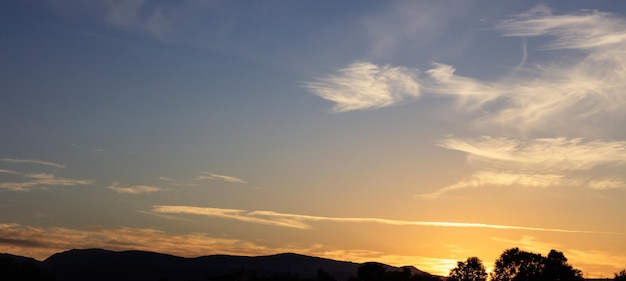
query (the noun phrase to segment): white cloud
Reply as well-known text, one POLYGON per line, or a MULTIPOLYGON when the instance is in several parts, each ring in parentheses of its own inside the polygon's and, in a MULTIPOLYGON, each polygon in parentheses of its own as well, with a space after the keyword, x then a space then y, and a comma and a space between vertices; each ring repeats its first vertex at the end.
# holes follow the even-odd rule
POLYGON ((496 86, 487 84, 471 78, 454 75, 456 70, 453 66, 439 63, 434 63, 434 67, 425 72, 431 77, 423 83, 424 91, 431 93, 453 96, 458 99, 459 104, 469 109, 477 110, 486 103, 494 100, 500 96, 500 90, 496 86))
POLYGON ((416 79, 416 70, 403 67, 381 66, 365 62, 357 62, 343 69, 339 70, 337 75, 332 75, 322 78, 315 82, 308 82, 303 85, 321 98, 335 102, 334 110, 338 112, 379 108, 388 106, 402 101, 410 97, 415 97, 419 96, 419 83, 416 79))
POLYGON ((544 36, 551 38, 546 48, 552 50, 571 49, 579 52, 568 52, 566 59, 556 59, 551 62, 536 63, 533 67, 526 68, 512 76, 489 82, 484 82, 460 76, 452 76, 448 82, 436 79, 439 84, 431 84, 426 88, 432 92, 456 95, 468 99, 467 90, 480 89, 483 94, 470 97, 480 102, 484 102, 486 97, 492 100, 494 96, 499 98, 498 105, 483 109, 486 113, 478 123, 487 126, 497 124, 525 131, 569 128, 574 123, 579 131, 582 126, 592 128, 600 120, 614 124, 622 123, 626 106, 626 50, 622 47, 626 42, 626 21, 610 14, 598 12, 588 12, 575 15, 553 15, 544 6, 500 23, 495 27, 503 31, 504 35, 529 37, 544 36), (460 79, 465 83, 457 83, 460 79))
POLYGON ((226 182, 235 183, 247 183, 247 182, 239 178, 238 178, 231 176, 217 174, 208 172, 204 172, 204 173, 196 178, 196 180, 221 180, 226 182))
POLYGON ((118 193, 130 194, 135 195, 150 193, 157 192, 161 190, 160 188, 152 186, 144 185, 121 186, 119 186, 119 184, 114 182, 109 186, 105 187, 112 190, 118 193))
POLYGON ((626 20, 610 14, 598 12, 584 12, 572 15, 553 15, 547 8, 538 8, 533 11, 496 23, 496 30, 500 30, 506 36, 541 37, 549 40, 546 48, 555 51, 569 48, 569 52, 555 53, 552 60, 527 62, 525 67, 521 65, 514 72, 486 81, 455 74, 455 66, 437 63, 423 75, 416 69, 388 65, 382 66, 367 62, 355 63, 333 75, 304 85, 316 95, 336 103, 334 110, 341 112, 363 109, 371 109, 389 106, 420 94, 443 95, 456 98, 461 109, 480 115, 470 122, 481 129, 490 130, 496 125, 521 133, 540 132, 564 135, 587 130, 610 136, 616 132, 609 130, 602 130, 598 124, 618 126, 623 123, 626 116, 626 51, 623 47, 626 42, 626 20), (391 86, 388 81, 398 81, 398 86, 391 86), (392 69, 395 74, 391 78, 387 75, 392 69))
POLYGON ((61 169, 65 168, 65 166, 60 164, 40 160, 24 159, 23 159, 2 158, 1 160, 5 162, 12 163, 28 164, 32 164, 48 166, 52 167, 56 169, 61 169))

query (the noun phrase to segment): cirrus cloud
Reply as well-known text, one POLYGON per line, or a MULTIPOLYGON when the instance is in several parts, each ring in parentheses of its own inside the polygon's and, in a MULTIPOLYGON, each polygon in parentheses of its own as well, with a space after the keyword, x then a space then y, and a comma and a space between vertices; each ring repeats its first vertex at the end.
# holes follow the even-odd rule
POLYGON ((110 189, 118 193, 128 194, 135 195, 150 193, 157 192, 161 190, 160 188, 152 186, 144 185, 142 185, 120 186, 119 183, 115 182, 105 188, 110 189))
POLYGON ((337 75, 329 75, 314 82, 305 82, 304 86, 315 94, 327 100, 335 102, 334 111, 340 112, 378 108, 389 106, 402 101, 410 97, 415 97, 419 96, 419 83, 416 79, 415 74, 416 70, 403 67, 395 67, 387 65, 383 66, 379 66, 368 62, 356 62, 345 68, 339 70, 337 75))
POLYGON ((453 184, 429 193, 419 194, 414 197, 421 199, 435 199, 448 192, 466 188, 486 186, 509 186, 516 185, 529 187, 576 186, 585 186, 591 189, 604 190, 625 187, 625 181, 619 178, 602 179, 585 177, 582 172, 589 172, 608 165, 619 166, 626 165, 626 141, 610 141, 557 138, 545 138, 525 140, 482 136, 483 137, 466 139, 450 138, 442 140, 438 145, 444 148, 464 152, 469 163, 479 168, 472 175, 453 184))
POLYGON ((247 183, 247 181, 241 179, 236 177, 207 172, 203 172, 203 174, 197 177, 196 176, 196 181, 201 180, 219 180, 231 183, 247 183))
POLYGON ((600 231, 548 228, 507 225, 488 224, 480 223, 458 222, 420 221, 413 221, 389 219, 364 217, 331 217, 284 213, 260 210, 256 211, 251 211, 236 209, 229 209, 205 207, 183 206, 157 205, 152 208, 151 212, 162 214, 163 213, 186 214, 199 215, 237 220, 247 222, 301 229, 312 229, 311 222, 361 223, 372 223, 401 226, 449 227, 458 228, 480 228, 510 230, 522 230, 546 232, 579 233, 590 233, 620 235, 624 235, 624 233, 607 232, 600 231))
POLYGON ((438 144, 443 148, 465 152, 469 161, 477 165, 501 168, 505 167, 528 171, 552 171, 556 172, 578 170, 588 170, 598 166, 611 164, 618 165, 626 164, 626 141, 609 141, 593 140, 589 141, 579 138, 570 139, 564 138, 543 138, 527 140, 483 136, 478 138, 468 139, 447 138, 438 144))
MULTIPOLYGON (((459 110, 466 110, 477 114, 472 124, 481 129, 490 129, 495 125, 522 133, 534 132, 567 133, 578 132, 583 128, 598 132, 597 123, 621 125, 626 115, 626 50, 622 47, 626 42, 626 20, 613 14, 591 11, 570 15, 555 15, 541 5, 538 9, 495 23, 495 30, 501 31, 504 36, 537 37, 548 40, 544 49, 554 51, 568 49, 562 56, 554 55, 552 60, 535 61, 529 60, 528 66, 519 65, 514 72, 490 80, 473 78, 457 74, 454 66, 436 62, 432 68, 422 72, 416 69, 401 66, 379 65, 369 62, 357 62, 317 81, 304 84, 313 94, 335 103, 334 110, 340 112, 387 107, 420 95, 446 96, 456 99, 459 110)), ((609 130, 600 133, 610 135, 615 133, 609 130)))
POLYGON ((62 169, 66 167, 63 165, 51 162, 39 160, 29 159, 22 159, 6 158, 2 158, 1 160, 4 162, 12 163, 27 164, 31 164, 42 165, 52 167, 56 169, 62 169))

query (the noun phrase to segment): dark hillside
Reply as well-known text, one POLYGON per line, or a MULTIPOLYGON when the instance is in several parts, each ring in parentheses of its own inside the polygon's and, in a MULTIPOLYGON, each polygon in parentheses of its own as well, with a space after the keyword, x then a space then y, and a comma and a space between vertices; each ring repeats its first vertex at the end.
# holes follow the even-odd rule
MULTIPOLYGON (((246 256, 216 255, 188 258, 159 253, 140 251, 124 251, 118 252, 100 249, 84 249, 80 250, 71 250, 55 254, 42 262, 29 258, 6 254, 0 255, 0 280, 81 281, 85 280, 96 281, 114 280, 153 281, 161 280, 176 281, 226 281, 231 280, 254 281, 270 281, 274 280, 295 281, 314 281, 318 280, 333 281, 357 280, 357 271, 363 264, 340 261, 291 253, 252 257, 246 256)), ((394 275, 402 279, 407 273, 420 278, 411 280, 426 280, 435 277, 411 266, 403 267, 395 267, 378 263, 366 263, 376 265, 385 271, 403 273, 394 275)))

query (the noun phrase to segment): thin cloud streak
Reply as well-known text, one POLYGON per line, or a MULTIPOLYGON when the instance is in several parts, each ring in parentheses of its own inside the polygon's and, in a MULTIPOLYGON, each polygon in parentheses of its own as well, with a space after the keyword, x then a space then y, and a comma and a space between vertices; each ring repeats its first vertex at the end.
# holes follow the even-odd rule
POLYGON ((238 183, 243 184, 248 182, 246 181, 236 177, 224 175, 213 173, 208 172, 204 172, 204 173, 196 178, 196 181, 203 180, 219 180, 232 183, 238 183))
POLYGON ((231 209, 213 208, 186 206, 171 206, 163 205, 161 206, 153 206, 151 212, 158 213, 190 214, 238 220, 239 221, 254 223, 277 226, 301 229, 309 229, 310 226, 297 220, 287 219, 271 220, 252 216, 245 210, 231 209))
POLYGON ((61 169, 65 168, 65 166, 60 164, 40 160, 24 159, 3 158, 1 160, 5 162, 12 163, 28 164, 32 164, 48 166, 52 167, 56 169, 61 169))
POLYGON ((411 221, 375 218, 355 218, 315 216, 295 214, 281 213, 270 211, 250 211, 235 209, 210 208, 186 206, 153 206, 152 212, 161 213, 176 213, 202 215, 213 217, 228 218, 248 222, 265 224, 304 229, 308 229, 312 227, 305 222, 334 222, 357 223, 375 223, 402 226, 422 226, 443 227, 466 228, 481 228, 511 230, 523 230, 549 232, 574 233, 585 233, 604 234, 625 235, 622 233, 562 229, 503 225, 476 223, 447 222, 411 221))
POLYGON ((0 173, 8 174, 19 175, 20 175, 20 173, 10 170, 0 169, 0 173))
POLYGON ((45 173, 31 174, 12 172, 12 170, 10 174, 14 174, 26 179, 25 181, 17 182, 0 182, 0 190, 10 191, 14 191, 23 192, 32 190, 34 188, 42 188, 58 186, 68 186, 87 185, 92 184, 96 181, 92 180, 75 179, 60 177, 53 174, 45 173))
MULTIPOLYGON (((0 181, 0 190, 19 192, 26 192, 36 188, 42 188, 58 186, 72 186, 93 184, 95 180, 76 179, 60 177, 52 173, 27 173, 4 169, 0 169, 0 174, 10 174, 22 179, 21 181, 11 180, 13 181, 0 181)), ((45 166, 54 168, 54 172, 59 169, 65 168, 65 166, 56 163, 39 160, 25 159, 1 158, 0 161, 18 164, 31 164, 45 166)))
POLYGON ((566 181, 564 175, 554 174, 533 174, 514 172, 502 172, 485 170, 483 171, 477 171, 469 177, 449 186, 440 189, 434 192, 430 193, 416 195, 415 198, 420 199, 434 200, 438 198, 443 194, 454 190, 491 185, 502 187, 504 186, 519 185, 531 187, 548 187, 567 182, 566 181))
POLYGON ((120 184, 115 182, 105 188, 110 189, 118 193, 135 195, 151 193, 161 191, 161 189, 157 187, 145 185, 122 186, 119 185, 120 184))
POLYGON ((604 141, 598 140, 588 141, 578 138, 573 139, 561 138, 548 138, 532 139, 527 141, 515 139, 484 136, 476 139, 461 139, 449 138, 440 142, 439 146, 448 149, 464 152, 468 154, 468 161, 478 165, 486 165, 492 167, 508 167, 528 171, 551 171, 560 172, 565 171, 588 170, 603 165, 626 165, 626 141, 604 141))

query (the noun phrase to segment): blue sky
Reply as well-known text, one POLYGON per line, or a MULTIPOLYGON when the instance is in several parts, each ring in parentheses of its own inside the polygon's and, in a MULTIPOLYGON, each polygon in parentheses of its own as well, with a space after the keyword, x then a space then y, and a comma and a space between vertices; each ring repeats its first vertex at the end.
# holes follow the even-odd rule
POLYGON ((51 0, 47 1, 6 1, 0 5, 0 96, 0 232, 13 240, 0 243, 0 251, 44 258, 57 251, 83 247, 150 250, 189 255, 224 253, 253 255, 289 251, 355 261, 376 260, 396 265, 412 264, 423 270, 445 275, 456 261, 479 255, 489 266, 505 248, 516 246, 546 254, 552 248, 563 251, 573 264, 591 276, 610 276, 626 263, 623 220, 626 182, 626 117, 626 51, 626 5, 616 1, 366 1, 337 3, 329 1, 104 1, 51 0))

